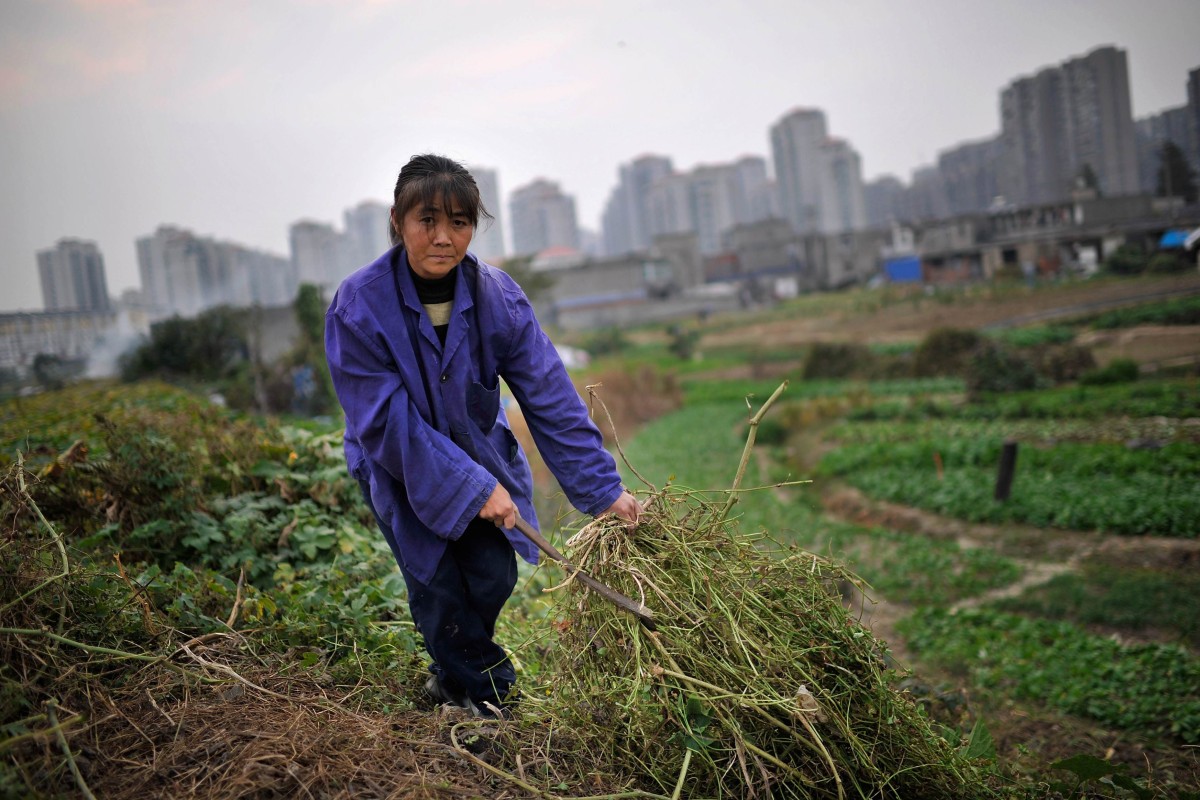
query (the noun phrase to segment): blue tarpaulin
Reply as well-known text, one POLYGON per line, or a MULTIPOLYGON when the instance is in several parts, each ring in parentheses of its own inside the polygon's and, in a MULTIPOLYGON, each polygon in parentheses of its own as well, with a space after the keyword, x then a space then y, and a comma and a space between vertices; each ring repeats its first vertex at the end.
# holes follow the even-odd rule
POLYGON ((1159 248, 1163 249, 1180 248, 1184 247, 1191 231, 1186 229, 1172 229, 1165 232, 1159 240, 1159 248))
POLYGON ((920 258, 916 256, 908 256, 906 257, 896 258, 885 261, 884 268, 888 280, 892 282, 919 282, 922 278, 922 274, 920 258))

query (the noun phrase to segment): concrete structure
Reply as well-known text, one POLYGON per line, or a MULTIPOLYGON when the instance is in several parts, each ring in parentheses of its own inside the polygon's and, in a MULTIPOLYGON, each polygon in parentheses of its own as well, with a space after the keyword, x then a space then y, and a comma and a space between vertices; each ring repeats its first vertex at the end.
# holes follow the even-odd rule
POLYGON ((1018 278, 1028 263, 1039 274, 1052 274, 1062 270, 1091 272, 1120 245, 1131 241, 1153 251, 1162 233, 1171 228, 1200 226, 1200 207, 1181 208, 1178 203, 1145 195, 1132 195, 1120 197, 1098 197, 1001 210, 928 222, 917 229, 917 246, 927 282, 942 282, 992 278, 1003 273, 1018 278))
POLYGON ((999 194, 999 163, 1002 151, 999 136, 980 141, 963 143, 939 153, 937 163, 948 214, 957 215, 985 211, 996 201, 999 194))
POLYGON ((910 219, 905 208, 906 198, 906 185, 894 176, 886 175, 864 185, 864 203, 867 227, 874 228, 883 227, 897 221, 910 219))
POLYGON ((289 241, 293 271, 299 284, 312 284, 320 287, 326 296, 330 296, 345 276, 363 264, 353 263, 349 241, 330 224, 309 220, 300 220, 289 227, 289 241))
POLYGON ((650 219, 650 231, 652 238, 669 235, 695 232, 694 212, 692 206, 691 175, 687 173, 676 173, 660 179, 652 186, 648 194, 647 202, 650 219))
POLYGON ((103 256, 94 242, 65 238, 58 241, 53 248, 39 251, 36 255, 44 307, 48 311, 109 311, 112 305, 108 292, 103 256))
POLYGON ((501 206, 498 176, 496 170, 480 166, 469 166, 468 170, 475 179, 483 205, 492 216, 492 220, 481 219, 476 229, 469 250, 486 262, 499 265, 503 261, 507 253, 503 228, 503 214, 501 206))
POLYGON ((0 368, 14 369, 26 374, 39 354, 55 356, 65 361, 85 361, 96 347, 102 346, 115 330, 118 314, 113 310, 66 311, 0 313, 0 368))
POLYGON ((390 206, 377 201, 365 200, 354 207, 344 211, 346 265, 352 270, 370 263, 391 247, 390 235, 390 206))
POLYGON ((859 154, 845 141, 829 137, 823 112, 816 109, 797 109, 784 117, 770 129, 779 211, 798 234, 835 233, 866 227, 867 219, 859 154))
POLYGON ((1190 122, 1190 129, 1192 137, 1190 145, 1190 151, 1193 163, 1200 164, 1200 67, 1189 71, 1186 87, 1187 102, 1186 106, 1190 122))
POLYGON ((821 219, 820 231, 824 233, 838 233, 861 229, 867 225, 861 171, 861 161, 857 152, 844 140, 831 138, 822 144, 820 149, 822 160, 820 177, 821 219))
POLYGON ((1004 156, 999 185, 1005 198, 1014 205, 1037 205, 1067 198, 1084 168, 1090 168, 1096 175, 1101 193, 1112 195, 1132 194, 1138 190, 1137 154, 1131 107, 1126 52, 1112 46, 1098 48, 1090 53, 1013 82, 1001 92, 1001 144, 1004 156))
POLYGON ((532 255, 548 248, 557 246, 579 249, 578 225, 574 198, 563 193, 557 183, 540 178, 513 191, 509 201, 513 238, 514 255, 532 255))
POLYGON ((913 169, 911 182, 905 192, 904 207, 907 215, 903 219, 907 221, 929 220, 945 218, 949 214, 945 183, 938 168, 932 164, 913 169))
POLYGON ((821 195, 821 174, 823 161, 820 148, 828 136, 824 112, 817 109, 800 108, 791 112, 770 128, 772 154, 781 212, 797 233, 805 234, 820 231, 822 226, 821 195))
POLYGON ((291 261, 283 257, 237 244, 199 236, 185 229, 161 225, 155 233, 137 240, 136 245, 145 312, 153 320, 173 315, 191 316, 216 305, 246 306, 288 304, 294 299, 297 286, 291 261))
POLYGON ((656 155, 643 155, 626 164, 621 165, 618 170, 618 184, 612 191, 603 213, 602 222, 602 250, 605 255, 614 256, 648 249, 653 237, 650 210, 650 192, 656 182, 673 174, 674 169, 670 158, 656 155))

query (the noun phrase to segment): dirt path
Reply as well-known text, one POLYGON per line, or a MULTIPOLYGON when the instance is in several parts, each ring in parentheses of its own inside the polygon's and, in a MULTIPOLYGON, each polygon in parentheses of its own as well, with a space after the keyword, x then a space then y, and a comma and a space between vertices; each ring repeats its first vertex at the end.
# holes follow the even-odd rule
MULTIPOLYGON (((951 611, 977 607, 1001 599, 1015 597, 1060 575, 1079 570, 1086 563, 1101 563, 1128 568, 1143 568, 1165 570, 1191 570, 1200 565, 1200 541, 1161 537, 1134 537, 1065 530, 1050 531, 1032 526, 974 524, 909 507, 871 499, 852 487, 836 486, 823 495, 822 504, 826 513, 833 518, 865 527, 883 527, 938 539, 953 540, 965 549, 988 547, 1010 558, 1022 568, 1022 577, 1015 582, 974 597, 966 598, 949 607, 951 611)), ((865 623, 877 637, 889 643, 898 662, 904 666, 913 666, 913 659, 895 629, 896 623, 911 611, 911 607, 876 596, 868 599, 858 595, 852 601, 865 623)))

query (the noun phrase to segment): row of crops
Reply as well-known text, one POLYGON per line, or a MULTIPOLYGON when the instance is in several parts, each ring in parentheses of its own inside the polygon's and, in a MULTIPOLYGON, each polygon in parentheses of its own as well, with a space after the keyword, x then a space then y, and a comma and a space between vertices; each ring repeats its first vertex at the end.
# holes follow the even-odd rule
MULTIPOLYGON (((1200 661, 1196 657, 1199 584, 1185 569, 1164 571, 1090 563, 1011 597, 987 601, 988 593, 1022 578, 1029 562, 1009 554, 1003 545, 964 548, 955 541, 836 521, 821 512, 818 495, 839 484, 850 484, 866 495, 969 522, 1034 526, 1043 540, 1069 530, 1096 543, 1103 534, 1194 539, 1200 531, 1200 388, 1193 378, 1083 388, 1069 387, 993 397, 969 405, 947 381, 856 384, 794 383, 784 396, 789 400, 760 431, 770 458, 759 460, 758 485, 810 478, 814 483, 745 493, 738 506, 745 525, 770 532, 780 540, 843 559, 883 597, 913 609, 900 628, 906 647, 928 665, 947 671, 990 697, 1026 703, 1097 722, 1146 741, 1200 743, 1200 661), (1020 443, 1016 476, 1008 502, 993 501, 1000 450, 1009 440, 1020 443), (973 598, 974 609, 955 612, 950 607, 973 598)), ((739 391, 762 400, 770 383, 690 383, 686 408, 645 428, 627 449, 630 461, 651 481, 669 480, 701 489, 729 485, 745 434, 746 407, 732 402, 739 391)))

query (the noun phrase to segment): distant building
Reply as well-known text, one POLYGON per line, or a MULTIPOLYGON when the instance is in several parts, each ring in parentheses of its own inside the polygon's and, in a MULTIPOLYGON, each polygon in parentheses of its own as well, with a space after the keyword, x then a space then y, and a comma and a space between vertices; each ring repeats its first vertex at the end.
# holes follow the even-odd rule
POLYGON ((65 361, 81 361, 87 359, 96 347, 102 346, 114 331, 117 319, 117 312, 110 310, 88 310, 0 313, 0 368, 16 369, 26 373, 38 355, 54 356, 65 361))
POLYGON ((332 293, 346 276, 363 264, 355 263, 351 257, 352 247, 349 238, 334 228, 331 224, 309 220, 300 220, 289 227, 289 240, 293 270, 299 284, 312 284, 321 288, 326 297, 331 297, 332 293))
POLYGON ((653 155, 643 155, 629 163, 621 165, 618 170, 619 181, 611 194, 603 212, 602 221, 603 252, 610 257, 646 250, 653 238, 650 214, 650 196, 652 188, 656 182, 673 174, 674 169, 670 158, 653 155))
POLYGON ((373 261, 379 256, 391 248, 390 232, 390 206, 374 200, 364 200, 354 207, 344 211, 346 266, 352 271, 373 261))
POLYGON ((293 301, 297 286, 291 262, 283 257, 237 244, 196 235, 188 230, 171 226, 160 226, 153 234, 137 239, 136 243, 143 307, 152 320, 172 315, 193 316, 210 307, 224 305, 243 307, 255 305, 283 305, 293 301))
POLYGON ((945 184, 941 173, 936 165, 927 165, 914 169, 911 182, 906 191, 904 203, 908 220, 921 220, 940 219, 948 216, 948 205, 945 184))
POLYGON ((692 202, 692 177, 690 173, 675 173, 659 179, 649 190, 647 200, 647 209, 649 217, 649 229, 652 240, 662 236, 668 236, 695 232, 695 217, 692 202))
POLYGON ((1067 198, 1082 174, 1089 169, 1096 176, 1099 191, 1110 196, 1136 193, 1139 185, 1135 135, 1131 107, 1126 51, 1109 46, 1038 72, 1034 76, 1017 79, 1001 92, 1001 140, 1003 164, 1000 179, 1001 194, 1015 205, 1041 204, 1067 198))
POLYGON ((866 218, 861 171, 861 161, 857 152, 844 140, 832 138, 822 144, 820 150, 823 161, 820 177, 821 203, 821 233, 840 233, 866 228, 866 218))
POLYGON ((818 232, 821 228, 821 199, 820 194, 822 163, 821 146, 828 136, 824 113, 818 109, 795 109, 770 128, 770 135, 774 167, 782 214, 797 233, 818 232))
POLYGON ((108 291, 103 258, 95 242, 63 238, 52 248, 41 251, 36 255, 44 307, 48 311, 109 311, 112 306, 108 291))
POLYGON ((1190 149, 1193 163, 1200 164, 1200 66, 1188 72, 1187 89, 1186 88, 1188 114, 1190 121, 1191 140, 1190 149))
POLYGON ((947 212, 952 215, 966 214, 988 210, 999 194, 999 164, 1001 149, 999 135, 980 141, 963 143, 939 153, 937 167, 942 183, 947 212))
POLYGON ((1139 119, 1135 123, 1137 138, 1140 189, 1145 193, 1154 194, 1157 188, 1163 146, 1169 141, 1177 146, 1187 159, 1193 170, 1200 173, 1200 165, 1191 157, 1190 148, 1192 138, 1191 123, 1188 106, 1181 106, 1139 119))
POLYGON ((895 176, 885 175, 864 185, 864 203, 868 227, 873 228, 884 227, 894 222, 907 220, 909 216, 904 208, 906 189, 905 184, 895 176))
POLYGON ((579 236, 575 202, 573 197, 564 194, 558 184, 541 178, 513 191, 509 201, 513 238, 513 249, 517 255, 532 255, 551 247, 579 248, 579 236))
POLYGON ((498 178, 496 170, 479 166, 469 166, 468 170, 474 178, 479 189, 481 200, 487 211, 493 216, 492 220, 481 219, 474 233, 470 250, 486 262, 497 265, 503 262, 507 252, 503 230, 503 214, 501 206, 498 178))
POLYGON ((837 233, 866 227, 867 219, 859 154, 846 141, 829 137, 824 113, 816 109, 796 109, 770 128, 770 134, 780 212, 797 233, 837 233))
POLYGON ((689 172, 664 175, 654 182, 646 192, 644 208, 644 229, 650 240, 640 247, 642 252, 659 237, 691 232, 696 233, 701 255, 712 255, 725 248, 724 235, 735 226, 766 219, 777 213, 777 204, 773 198, 774 186, 768 179, 765 159, 759 156, 746 155, 734 162, 700 165, 689 172))

